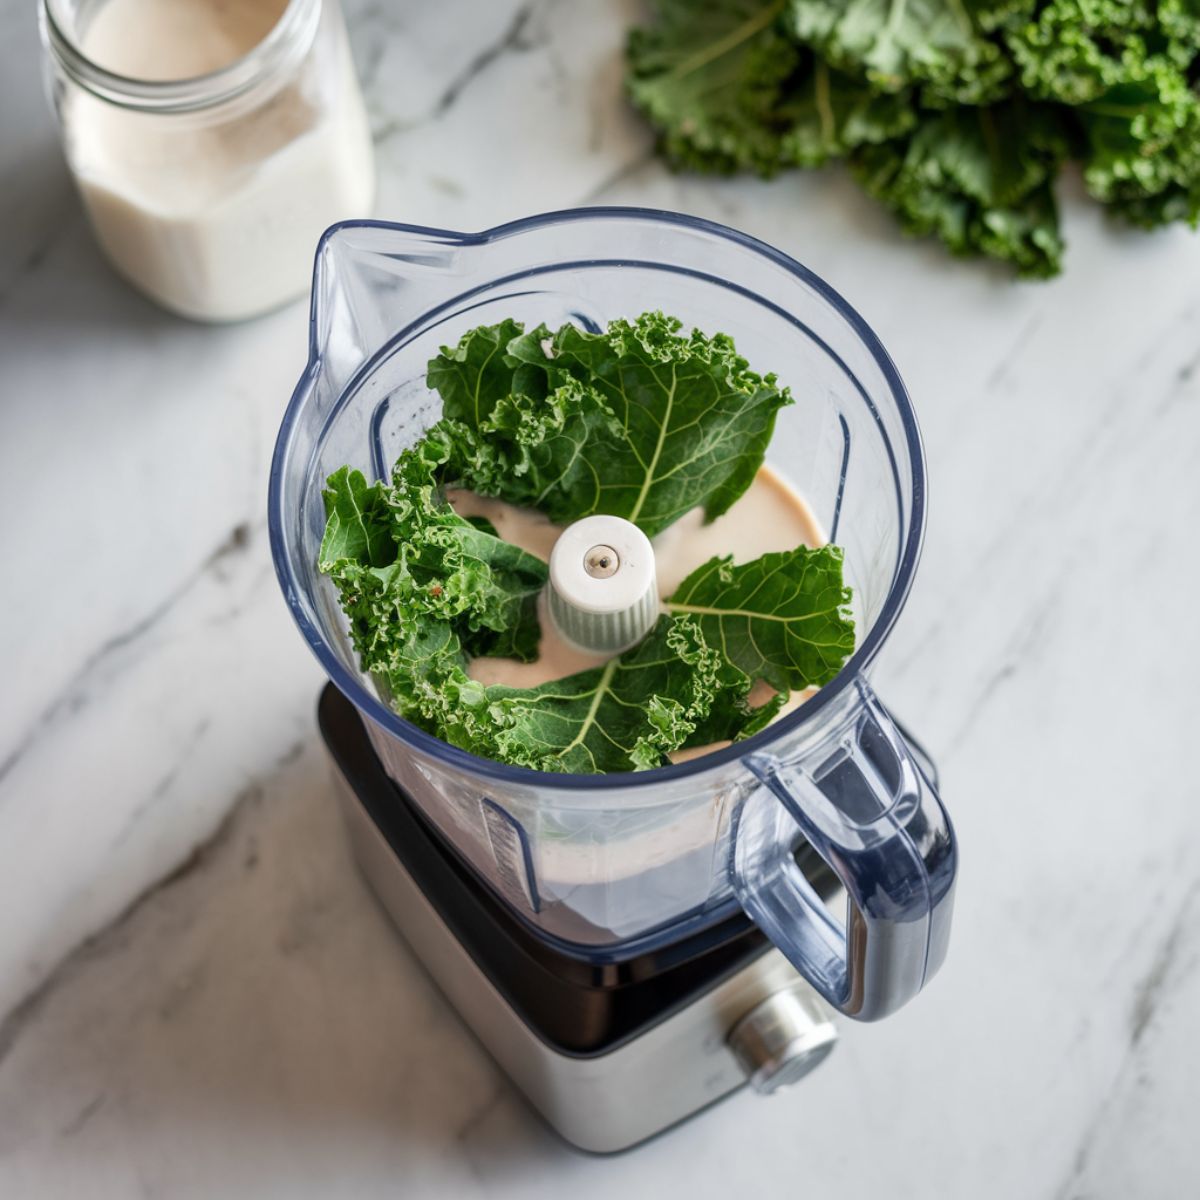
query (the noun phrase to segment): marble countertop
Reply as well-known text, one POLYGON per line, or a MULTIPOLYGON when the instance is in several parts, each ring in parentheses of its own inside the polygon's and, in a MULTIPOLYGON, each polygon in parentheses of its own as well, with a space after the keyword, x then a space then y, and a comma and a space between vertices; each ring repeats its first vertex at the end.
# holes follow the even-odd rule
POLYGON ((279 418, 304 358, 305 305, 241 326, 208 329, 167 317, 118 282, 97 255, 64 167, 41 87, 32 0, 0 0, 0 593, 5 684, 0 689, 0 1193, 6 1197, 481 1197, 836 1194, 840 1197, 1115 1198, 1179 1195, 1195 1184, 1196 1063, 1200 1062, 1200 789, 1188 781, 1197 712, 1200 485, 1200 238, 1178 228, 1149 236, 1115 230, 1067 184, 1067 274, 1041 286, 910 243, 838 170, 763 183, 675 178, 652 159, 648 135, 621 102, 619 46, 636 4, 352 1, 346 5, 378 143, 381 216, 468 230, 579 203, 636 203, 700 214, 750 231, 805 261, 858 306, 893 354, 918 406, 929 453, 931 512, 923 570, 878 672, 878 687, 935 752, 963 847, 953 945, 945 970, 918 1001, 886 1023, 845 1028, 838 1053, 802 1086, 769 1101, 742 1093, 633 1153, 605 1160, 576 1155, 545 1130, 445 1006, 368 895, 342 837, 312 716, 321 676, 283 608, 263 529, 266 468, 279 418))

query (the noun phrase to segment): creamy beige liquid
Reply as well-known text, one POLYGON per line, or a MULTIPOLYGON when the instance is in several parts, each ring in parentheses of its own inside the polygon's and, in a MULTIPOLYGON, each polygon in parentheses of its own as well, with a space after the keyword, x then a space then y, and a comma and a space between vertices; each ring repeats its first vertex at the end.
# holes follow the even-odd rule
MULTIPOLYGON (((166 308, 203 320, 234 320, 264 311, 305 290, 311 277, 313 250, 322 231, 335 220, 368 216, 375 186, 369 129, 337 9, 328 5, 311 50, 277 85, 244 100, 193 113, 144 113, 102 101, 82 91, 71 92, 63 116, 68 155, 99 241, 118 271, 166 308)), ((188 80, 229 66, 263 43, 286 9, 288 0, 106 0, 83 30, 82 49, 98 65, 140 81, 188 80)))
MULTIPOLYGON (((764 465, 747 491, 721 516, 706 526, 702 508, 693 509, 653 540, 659 597, 666 599, 691 572, 715 556, 732 555, 735 564, 751 561, 766 553, 793 549, 800 544, 815 548, 828 541, 806 501, 770 468, 764 465)), ((539 613, 542 633, 537 660, 527 663, 501 658, 477 658, 469 664, 469 674, 482 683, 530 688, 602 664, 608 656, 594 656, 563 640, 544 611, 543 596, 539 613)), ((542 514, 463 491, 451 491, 446 498, 461 516, 482 516, 492 523, 500 537, 547 561, 561 529, 542 514)), ((683 761, 728 745, 724 742, 675 752, 671 761, 683 761)), ((779 715, 796 709, 815 689, 793 693, 779 715)), ((750 702, 765 703, 773 693, 767 685, 757 685, 750 702)))
POLYGON ((170 81, 195 77, 226 67, 264 40, 285 10, 289 0, 107 0, 87 25, 84 47, 90 58, 105 69, 147 81, 170 81))

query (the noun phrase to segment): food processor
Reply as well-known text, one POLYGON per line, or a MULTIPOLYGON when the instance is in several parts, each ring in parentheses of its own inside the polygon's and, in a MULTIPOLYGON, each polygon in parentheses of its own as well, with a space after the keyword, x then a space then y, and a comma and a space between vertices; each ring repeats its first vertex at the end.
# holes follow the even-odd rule
POLYGON ((275 568, 297 624, 330 678, 318 714, 357 860, 378 897, 450 1003, 549 1124, 579 1148, 604 1152, 626 1149, 747 1083, 765 1094, 798 1080, 828 1055, 837 1039, 836 1014, 867 1021, 892 1015, 930 980, 946 954, 958 851, 930 760, 875 696, 867 677, 903 606, 918 562, 925 515, 925 466, 913 409, 893 364, 869 328, 841 297, 795 260, 746 235, 691 216, 610 207, 545 214, 474 235, 370 221, 333 226, 317 248, 308 362, 285 415, 272 464, 268 514, 275 568), (708 333, 726 332, 754 367, 775 372, 796 398, 780 412, 766 460, 803 495, 831 540, 843 548, 856 625, 856 650, 833 680, 756 736, 672 766, 610 775, 550 774, 493 762, 447 744, 398 716, 359 669, 334 588, 317 570, 327 476, 346 464, 375 480, 440 417, 440 400, 425 384, 426 362, 470 328, 506 319, 596 329, 653 307, 708 333))

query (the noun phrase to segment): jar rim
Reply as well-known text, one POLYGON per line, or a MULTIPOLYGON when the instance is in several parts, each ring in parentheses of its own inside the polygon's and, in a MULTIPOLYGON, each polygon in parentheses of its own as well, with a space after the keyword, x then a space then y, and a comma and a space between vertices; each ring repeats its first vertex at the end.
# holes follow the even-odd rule
POLYGON ((98 98, 119 107, 149 113, 180 113, 216 108, 248 93, 299 64, 312 46, 321 17, 323 0, 291 0, 264 39, 232 62, 212 72, 176 80, 147 80, 128 76, 101 66, 86 54, 63 15, 59 0, 41 0, 39 12, 42 41, 55 63, 72 82, 98 98))

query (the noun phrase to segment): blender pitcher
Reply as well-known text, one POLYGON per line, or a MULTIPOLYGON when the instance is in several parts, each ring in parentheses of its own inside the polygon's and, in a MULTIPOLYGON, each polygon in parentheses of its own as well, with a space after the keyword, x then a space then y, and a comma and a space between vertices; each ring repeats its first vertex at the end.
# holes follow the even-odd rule
POLYGON ((547 214, 474 235, 368 221, 330 228, 317 250, 308 363, 283 420, 270 478, 270 535, 276 568, 294 618, 333 682, 359 709, 384 768, 464 862, 540 939, 594 963, 618 962, 718 923, 741 907, 828 1002, 849 1017, 870 1021, 891 1013, 919 991, 945 957, 957 856, 952 828, 934 787, 868 682, 868 672, 903 606, 919 558, 925 507, 924 461, 912 406, 888 356, 865 323, 835 292, 797 262, 753 238, 699 219, 649 210, 606 208, 547 214), (424 383, 427 360, 473 327, 511 317, 531 325, 573 322, 592 330, 656 307, 707 333, 727 332, 751 364, 791 387, 796 403, 781 410, 766 459, 800 491, 843 554, 857 629, 857 648, 836 678, 791 713, 750 739, 681 764, 635 773, 576 775, 544 773, 485 760, 443 742, 397 716, 358 668, 334 590, 315 567, 325 521, 322 489, 328 474, 347 464, 376 479, 440 417, 440 400, 424 383), (846 888, 845 916, 825 907, 796 857, 807 842, 846 888))

